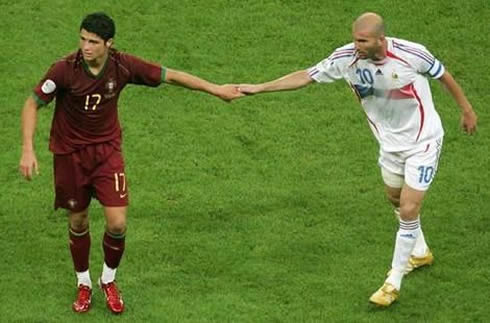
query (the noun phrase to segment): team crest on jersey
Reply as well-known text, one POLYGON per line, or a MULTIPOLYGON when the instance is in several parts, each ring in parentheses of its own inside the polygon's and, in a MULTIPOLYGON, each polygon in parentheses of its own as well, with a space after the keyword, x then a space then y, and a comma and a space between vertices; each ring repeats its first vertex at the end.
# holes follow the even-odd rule
POLYGON ((42 92, 47 95, 52 93, 54 92, 56 88, 56 84, 50 79, 46 79, 41 88, 42 92))
POLYGON ((394 79, 398 79, 398 75, 394 72, 392 74, 392 78, 394 79))
POLYGON ((115 96, 116 94, 115 92, 117 83, 116 82, 114 79, 109 79, 106 84, 105 87, 107 92, 104 96, 106 97, 104 98, 111 98, 115 96))

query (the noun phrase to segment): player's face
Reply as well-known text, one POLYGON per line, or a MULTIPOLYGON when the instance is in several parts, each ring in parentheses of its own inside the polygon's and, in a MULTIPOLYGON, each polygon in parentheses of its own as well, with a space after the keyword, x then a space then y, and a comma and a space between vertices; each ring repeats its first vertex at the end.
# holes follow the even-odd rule
POLYGON ((358 57, 361 59, 370 59, 375 60, 379 59, 383 57, 383 41, 384 37, 379 37, 368 32, 359 31, 353 30, 353 36, 355 47, 358 53, 358 57))
POLYGON ((94 62, 101 60, 105 58, 109 49, 112 44, 112 38, 106 41, 94 33, 89 32, 84 29, 81 29, 80 34, 80 47, 84 60, 88 62, 94 62))

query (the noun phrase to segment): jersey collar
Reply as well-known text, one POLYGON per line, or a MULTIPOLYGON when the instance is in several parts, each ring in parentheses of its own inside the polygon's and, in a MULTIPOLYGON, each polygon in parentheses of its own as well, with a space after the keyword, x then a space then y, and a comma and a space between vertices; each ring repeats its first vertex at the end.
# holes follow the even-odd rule
POLYGON ((82 64, 83 68, 89 77, 97 80, 101 78, 104 74, 106 68, 108 64, 110 53, 109 53, 107 58, 102 68, 98 74, 96 75, 93 74, 90 70, 88 65, 82 57, 82 64))

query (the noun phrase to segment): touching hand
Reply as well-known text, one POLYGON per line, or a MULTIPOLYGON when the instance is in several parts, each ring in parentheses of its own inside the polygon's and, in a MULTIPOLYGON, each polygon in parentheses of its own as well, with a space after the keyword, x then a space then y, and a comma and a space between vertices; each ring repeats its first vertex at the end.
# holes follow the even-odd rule
POLYGON ((27 180, 31 180, 34 172, 37 176, 39 174, 38 165, 38 164, 34 151, 24 151, 22 154, 19 165, 19 169, 21 173, 27 180))
POLYGON ((225 84, 227 85, 222 85, 218 87, 218 91, 216 95, 222 99, 223 100, 228 102, 233 100, 234 99, 239 98, 244 96, 244 94, 240 92, 237 85, 229 84, 225 84))
POLYGON ((461 126, 466 133, 471 135, 472 134, 476 132, 477 121, 477 117, 474 111, 470 110, 468 111, 463 112, 461 119, 461 126))
POLYGON ((239 91, 245 94, 250 95, 258 93, 261 91, 260 86, 255 84, 240 84, 238 87, 239 91))

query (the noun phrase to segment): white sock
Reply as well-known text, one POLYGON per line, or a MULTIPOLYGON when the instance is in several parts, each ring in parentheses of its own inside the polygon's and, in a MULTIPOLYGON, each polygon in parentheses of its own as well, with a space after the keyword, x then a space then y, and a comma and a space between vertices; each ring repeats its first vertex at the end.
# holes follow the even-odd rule
MULTIPOLYGON (((429 249, 424 236, 423 232, 421 228, 420 218, 420 214, 419 216, 419 223, 420 231, 418 236, 416 242, 415 246, 411 255, 415 256, 416 257, 424 257, 428 250, 429 249)), ((400 211, 399 207, 394 209, 395 216, 400 220, 399 213, 400 215, 400 211)))
POLYGON ((102 283, 105 284, 112 282, 115 280, 115 276, 116 274, 117 268, 113 269, 107 266, 107 265, 104 261, 103 268, 101 279, 102 283))
POLYGON ((386 282, 392 284, 398 291, 400 289, 404 271, 406 267, 420 231, 419 224, 419 218, 413 221, 406 221, 400 220, 400 227, 397 233, 393 258, 392 263, 392 271, 390 275, 386 280, 386 282))
POLYGON ((87 270, 83 272, 76 272, 77 279, 78 281, 77 286, 84 285, 90 287, 88 288, 92 288, 92 284, 90 276, 89 270, 87 270))

